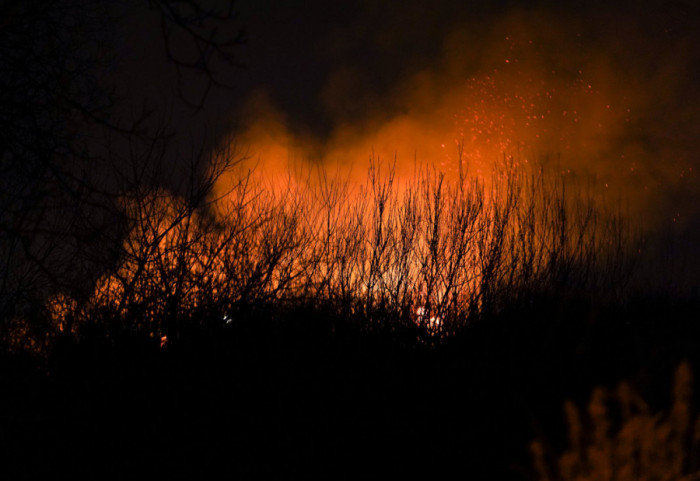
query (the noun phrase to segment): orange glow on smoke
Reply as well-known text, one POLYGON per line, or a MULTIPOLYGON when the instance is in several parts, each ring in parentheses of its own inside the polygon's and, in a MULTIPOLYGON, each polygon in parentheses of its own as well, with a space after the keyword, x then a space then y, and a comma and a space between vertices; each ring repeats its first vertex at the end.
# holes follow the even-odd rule
MULTIPOLYGON (((612 198, 620 194, 632 215, 643 217, 653 223, 671 220, 667 212, 659 211, 659 197, 674 186, 697 192, 689 165, 693 160, 660 143, 681 135, 656 118, 652 123, 648 117, 659 97, 666 99, 684 76, 658 72, 654 78, 642 77, 648 74, 644 59, 626 59, 623 66, 613 45, 605 47, 576 33, 583 29, 576 21, 540 11, 513 10, 478 32, 459 28, 444 33, 442 55, 431 63, 430 69, 408 72, 380 96, 358 94, 362 82, 352 68, 340 68, 329 76, 318 98, 328 115, 329 133, 317 137, 307 132, 268 98, 263 90, 256 93, 241 114, 244 128, 235 133, 236 142, 249 157, 248 164, 265 177, 285 178, 290 165, 301 171, 320 165, 362 184, 369 157, 395 163, 399 179, 413 178, 416 166, 431 165, 455 180, 461 170, 488 181, 494 163, 511 156, 516 164, 545 164, 612 198)), ((240 176, 234 174, 217 188, 220 193, 240 176)))
MULTIPOLYGON (((603 185, 620 159, 604 169, 600 155, 625 155, 611 152, 611 146, 629 118, 629 108, 614 97, 615 93, 598 74, 598 82, 582 71, 559 71, 541 66, 524 65, 512 52, 508 62, 490 66, 476 74, 447 82, 447 73, 417 74, 398 88, 388 113, 369 111, 364 119, 350 123, 341 121, 325 140, 295 135, 285 122, 284 116, 262 94, 252 99, 246 113, 254 119, 247 130, 236 136, 236 145, 246 145, 247 165, 266 178, 285 175, 292 170, 320 165, 331 171, 338 171, 363 183, 368 158, 396 162, 397 177, 408 179, 415 175, 416 165, 429 165, 455 179, 461 170, 484 179, 489 177, 494 165, 507 156, 519 164, 535 163, 547 159, 560 162, 563 169, 598 178, 598 186, 603 185)), ((515 41, 508 37, 505 42, 510 50, 517 50, 515 41)), ((223 192, 226 184, 236 180, 235 173, 233 178, 223 180, 218 192, 223 192)))

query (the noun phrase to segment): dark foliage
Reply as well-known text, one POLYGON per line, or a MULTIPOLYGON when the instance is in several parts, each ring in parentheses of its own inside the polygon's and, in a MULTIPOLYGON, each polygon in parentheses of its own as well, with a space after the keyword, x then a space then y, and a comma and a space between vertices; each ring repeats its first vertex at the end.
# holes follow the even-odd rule
POLYGON ((555 301, 528 310, 506 313, 465 329, 438 347, 398 341, 394 336, 366 332, 350 319, 333 318, 314 310, 300 310, 278 319, 252 316, 217 330, 203 329, 190 333, 186 341, 160 348, 158 340, 130 332, 115 333, 109 342, 100 334, 76 342, 70 336, 59 343, 43 365, 17 356, 3 359, 2 449, 4 470, 34 477, 62 474, 121 478, 144 472, 160 477, 229 475, 245 479, 329 477, 343 479, 372 474, 444 476, 455 472, 482 480, 505 476, 528 480, 532 475, 527 449, 529 441, 545 434, 555 445, 563 443, 562 401, 568 398, 583 402, 594 385, 613 386, 620 379, 631 379, 655 407, 667 406, 668 378, 676 363, 686 358, 696 365, 699 334, 693 318, 697 305, 654 304, 627 309, 583 303, 558 307, 555 301))

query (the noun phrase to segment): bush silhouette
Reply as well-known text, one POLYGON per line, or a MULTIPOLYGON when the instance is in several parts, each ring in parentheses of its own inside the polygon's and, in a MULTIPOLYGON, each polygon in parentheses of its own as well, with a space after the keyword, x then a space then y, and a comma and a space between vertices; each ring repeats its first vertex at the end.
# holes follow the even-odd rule
POLYGON ((330 178, 324 170, 311 171, 274 189, 245 176, 222 198, 212 203, 196 203, 161 190, 137 188, 125 194, 121 203, 128 234, 121 244, 118 264, 106 269, 90 297, 81 303, 62 295, 49 300, 48 307, 56 329, 72 318, 71 331, 77 333, 81 324, 94 323, 138 331, 160 340, 165 335, 171 343, 196 326, 213 330, 260 309, 280 314, 304 306, 321 310, 334 317, 360 320, 365 329, 413 329, 422 338, 434 343, 471 323, 542 297, 578 297, 622 299, 631 274, 634 257, 628 253, 635 239, 619 212, 607 212, 588 194, 571 188, 563 177, 543 172, 523 172, 507 159, 488 181, 477 178, 446 179, 445 175, 425 167, 412 179, 398 181, 391 164, 371 161, 365 185, 353 187, 343 178, 330 178))

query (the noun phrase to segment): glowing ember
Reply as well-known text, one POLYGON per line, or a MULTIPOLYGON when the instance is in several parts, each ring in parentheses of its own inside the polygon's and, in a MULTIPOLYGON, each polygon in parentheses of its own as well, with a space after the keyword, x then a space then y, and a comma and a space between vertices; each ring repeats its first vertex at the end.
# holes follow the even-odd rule
POLYGON ((416 311, 418 325, 423 325, 427 328, 430 333, 436 333, 440 328, 442 324, 440 317, 434 316, 429 316, 425 308, 420 306, 416 311))

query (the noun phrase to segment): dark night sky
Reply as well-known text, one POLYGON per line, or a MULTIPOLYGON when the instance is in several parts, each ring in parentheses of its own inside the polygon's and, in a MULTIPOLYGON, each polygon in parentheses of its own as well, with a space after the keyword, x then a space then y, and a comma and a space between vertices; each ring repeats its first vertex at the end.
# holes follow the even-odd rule
MULTIPOLYGON (((500 27, 505 19, 519 15, 540 29, 569 30, 572 38, 577 34, 584 39, 577 45, 544 45, 545 50, 558 49, 563 53, 574 47, 589 56, 605 55, 617 61, 645 87, 644 80, 669 64, 686 62, 687 86, 698 86, 698 26, 700 22, 700 6, 692 0, 658 1, 588 1, 584 2, 536 1, 415 0, 399 1, 340 0, 335 2, 316 0, 257 0, 237 2, 238 22, 230 28, 244 28, 247 42, 239 48, 239 57, 245 68, 222 71, 222 76, 233 89, 212 94, 205 116, 234 116, 237 109, 253 91, 265 91, 288 118, 292 128, 310 128, 320 134, 327 133, 339 116, 361 117, 371 105, 382 102, 406 78, 419 72, 443 70, 450 40, 460 35, 470 43, 468 55, 460 54, 464 72, 472 72, 480 66, 479 59, 505 30, 500 27), (353 101, 333 112, 323 97, 334 77, 344 74, 348 77, 346 89, 353 101)), ((172 73, 163 62, 160 47, 160 33, 151 16, 139 10, 124 15, 125 40, 123 68, 133 88, 149 95, 158 92, 167 98, 168 91, 164 87, 172 73)), ((674 92, 680 97, 687 92, 674 92)))
MULTIPOLYGON (((441 0, 377 1, 345 0, 329 2, 318 1, 268 1, 239 2, 240 20, 247 32, 248 44, 241 52, 248 69, 234 74, 239 98, 245 98, 251 90, 265 90, 287 116, 294 129, 307 126, 320 133, 327 132, 339 117, 358 118, 392 92, 406 78, 419 72, 444 69, 445 58, 455 53, 447 51, 451 38, 462 35, 471 45, 462 47, 469 52, 456 54, 464 65, 460 73, 471 73, 480 66, 479 56, 498 40, 497 35, 506 31, 500 27, 505 18, 518 15, 533 23, 543 20, 536 28, 570 29, 570 35, 581 34, 584 40, 575 45, 543 45, 545 56, 550 49, 559 49, 562 53, 574 48, 588 56, 607 55, 636 77, 643 88, 646 78, 673 62, 688 62, 688 87, 697 87, 700 75, 698 71, 698 4, 691 1, 616 2, 602 1, 575 2, 469 1, 441 0), (352 100, 334 110, 323 97, 334 77, 345 75, 349 78, 342 89, 352 100), (574 7, 561 4, 580 4, 574 7)), ((659 103, 668 100, 659 95, 659 103)), ((692 92, 675 92, 680 96, 692 92)))

